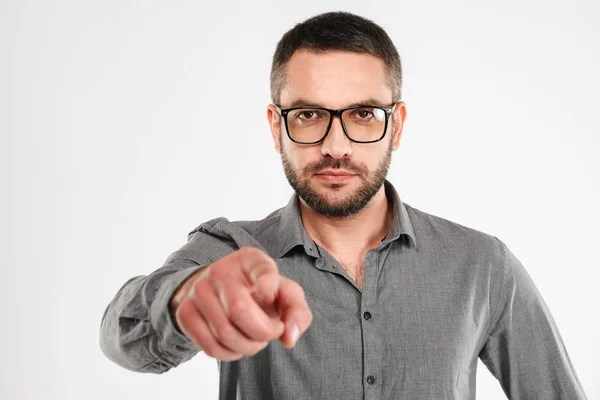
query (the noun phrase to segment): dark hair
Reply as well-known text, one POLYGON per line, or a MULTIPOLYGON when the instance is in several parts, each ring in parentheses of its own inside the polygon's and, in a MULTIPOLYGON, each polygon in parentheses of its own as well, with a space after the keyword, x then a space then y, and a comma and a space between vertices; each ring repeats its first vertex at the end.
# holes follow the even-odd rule
POLYGON ((381 27, 372 21, 360 16, 346 12, 329 12, 317 15, 297 24, 283 35, 277 45, 273 57, 270 78, 271 97, 274 104, 279 104, 281 91, 285 83, 285 65, 295 51, 302 48, 317 52, 323 52, 329 50, 339 50, 360 53, 369 53, 383 60, 386 64, 389 84, 392 91, 394 101, 400 101, 402 81, 402 70, 400 58, 397 49, 388 35, 381 27))

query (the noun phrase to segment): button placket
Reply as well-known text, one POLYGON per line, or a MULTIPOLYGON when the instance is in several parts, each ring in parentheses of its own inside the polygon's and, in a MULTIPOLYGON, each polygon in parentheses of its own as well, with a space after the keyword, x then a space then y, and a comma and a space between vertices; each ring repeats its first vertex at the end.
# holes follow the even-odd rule
POLYGON ((377 268, 378 257, 376 251, 369 250, 365 257, 363 289, 361 303, 362 325, 363 337, 364 359, 363 369, 364 373, 363 377, 365 384, 368 390, 366 399, 377 399, 381 394, 381 386, 376 384, 377 378, 381 371, 381 361, 382 357, 377 325, 375 320, 377 287, 377 268))

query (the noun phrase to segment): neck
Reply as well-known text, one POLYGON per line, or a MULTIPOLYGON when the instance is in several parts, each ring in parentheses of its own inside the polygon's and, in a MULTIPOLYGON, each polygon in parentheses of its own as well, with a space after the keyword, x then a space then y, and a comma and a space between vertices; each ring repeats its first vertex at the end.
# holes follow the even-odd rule
POLYGON ((347 252, 353 250, 360 251, 378 246, 389 230, 392 223, 393 211, 386 196, 384 184, 367 206, 358 213, 347 218, 337 219, 331 218, 315 212, 300 198, 300 212, 303 224, 308 234, 315 242, 331 252, 347 252))

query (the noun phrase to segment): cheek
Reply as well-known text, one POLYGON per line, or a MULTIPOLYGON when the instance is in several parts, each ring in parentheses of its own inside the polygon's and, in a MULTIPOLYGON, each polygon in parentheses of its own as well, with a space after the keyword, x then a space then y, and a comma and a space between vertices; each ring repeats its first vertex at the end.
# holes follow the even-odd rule
POLYGON ((354 150, 354 162, 362 164, 368 168, 368 170, 372 172, 378 168, 381 161, 385 155, 387 143, 386 142, 386 146, 375 146, 359 150, 359 151, 354 150))
POLYGON ((301 170, 305 168, 309 164, 320 161, 321 155, 319 148, 315 147, 308 148, 298 148, 293 146, 293 144, 286 142, 284 146, 285 152, 286 157, 291 165, 296 169, 301 170))
POLYGON ((298 174, 300 174, 302 165, 299 156, 298 152, 289 148, 292 147, 289 142, 284 142, 281 151, 282 158, 285 158, 285 162, 298 174))

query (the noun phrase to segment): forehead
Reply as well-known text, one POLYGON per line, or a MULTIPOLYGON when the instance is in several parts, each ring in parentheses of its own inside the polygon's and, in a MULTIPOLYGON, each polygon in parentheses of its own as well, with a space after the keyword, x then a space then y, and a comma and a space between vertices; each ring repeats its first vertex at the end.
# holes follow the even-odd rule
POLYGON ((341 108, 365 99, 377 99, 383 104, 392 105, 392 92, 387 79, 388 75, 384 61, 377 57, 367 53, 356 53, 344 51, 337 51, 316 52, 305 49, 299 49, 292 56, 286 65, 286 79, 280 95, 281 103, 283 107, 298 99, 306 99, 317 105, 332 108, 341 108))

